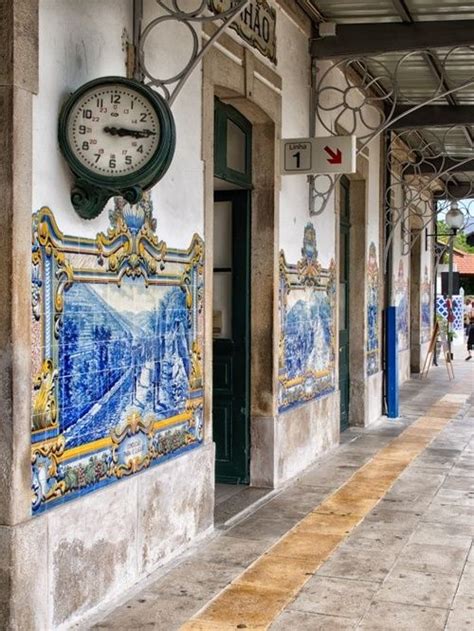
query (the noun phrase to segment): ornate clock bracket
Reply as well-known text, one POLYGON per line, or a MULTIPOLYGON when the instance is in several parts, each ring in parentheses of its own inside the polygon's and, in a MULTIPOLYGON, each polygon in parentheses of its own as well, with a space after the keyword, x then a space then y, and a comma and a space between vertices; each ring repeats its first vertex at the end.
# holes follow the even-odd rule
POLYGON ((143 0, 134 0, 134 41, 136 58, 135 65, 135 78, 142 80, 150 87, 157 89, 171 106, 194 70, 207 52, 224 31, 237 17, 242 10, 249 4, 251 0, 224 0, 214 3, 216 13, 210 10, 209 0, 201 0, 194 9, 185 10, 181 6, 182 0, 155 0, 162 11, 162 15, 153 19, 143 28, 143 0), (183 67, 174 76, 165 78, 158 74, 148 66, 146 58, 146 47, 151 33, 171 22, 177 22, 182 24, 187 28, 191 41, 191 52, 183 67), (206 42, 202 44, 201 26, 206 23, 212 23, 219 24, 215 32, 206 42))
POLYGON ((98 216, 110 198, 116 196, 121 196, 130 204, 135 204, 139 202, 143 195, 143 189, 139 186, 133 186, 123 189, 115 189, 95 186, 85 180, 77 179, 71 191, 71 201, 74 208, 78 215, 83 219, 92 219, 98 216))

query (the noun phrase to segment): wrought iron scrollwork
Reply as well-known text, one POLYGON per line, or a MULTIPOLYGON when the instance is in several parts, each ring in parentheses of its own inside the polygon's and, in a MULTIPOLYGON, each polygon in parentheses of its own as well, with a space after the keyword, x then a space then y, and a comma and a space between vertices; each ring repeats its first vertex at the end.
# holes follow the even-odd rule
POLYGON ((250 0, 232 0, 228 3, 223 1, 221 11, 216 13, 211 12, 208 7, 208 0, 197 0, 194 4, 194 8, 183 8, 183 0, 155 0, 162 11, 161 15, 151 20, 140 33, 138 40, 138 67, 145 83, 161 92, 165 99, 172 105, 190 75, 197 66, 209 48, 220 36, 225 29, 235 20, 240 12, 249 4, 250 0), (172 76, 168 77, 159 76, 150 66, 147 60, 146 47, 151 35, 159 28, 174 22, 182 23, 187 30, 191 44, 190 53, 182 68, 172 76), (215 32, 209 38, 206 43, 201 43, 201 35, 200 26, 206 23, 215 23, 219 25, 215 32))
MULTIPOLYGON (((412 84, 410 89, 404 87, 411 68, 423 57, 432 58, 435 54, 430 51, 410 51, 399 58, 374 56, 343 59, 333 63, 324 62, 319 65, 315 98, 316 133, 320 135, 355 134, 358 140, 357 155, 363 153, 373 140, 390 128, 403 126, 403 118, 427 105, 437 103, 452 95, 462 95, 474 86, 474 75, 465 80, 456 81, 456 67, 461 60, 463 64, 474 67, 474 47, 463 47, 450 48, 441 56, 437 52, 435 61, 440 69, 438 80, 433 79, 432 87, 421 94, 417 87, 412 84), (446 75, 450 77, 449 86, 444 79, 446 75), (397 108, 403 105, 403 112, 397 108)), ((320 215, 327 206, 340 176, 316 175, 310 177, 310 215, 320 215)), ((449 156, 447 134, 442 140, 439 136, 434 143, 437 147, 435 156, 449 156)), ((407 183, 401 184, 398 177, 394 176, 406 195, 405 210, 417 201, 407 183)), ((432 156, 431 143, 422 140, 424 155, 419 148, 417 155, 427 159, 432 156)), ((443 176, 451 179, 452 168, 440 169, 430 177, 433 181, 443 176)), ((392 208, 395 221, 400 221, 401 208, 392 208)), ((412 158, 408 161, 410 170, 419 158, 412 158)), ((470 194, 474 183, 470 183, 465 189, 470 194)), ((452 128, 448 133, 454 133, 452 128)))

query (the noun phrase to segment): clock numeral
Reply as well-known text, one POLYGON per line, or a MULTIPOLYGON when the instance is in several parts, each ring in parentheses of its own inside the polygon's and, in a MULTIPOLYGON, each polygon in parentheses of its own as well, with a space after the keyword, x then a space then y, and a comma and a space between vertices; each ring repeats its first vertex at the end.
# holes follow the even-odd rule
POLYGON ((115 169, 116 167, 116 162, 115 158, 111 158, 109 161, 109 166, 111 169, 115 169))
POLYGON ((101 107, 100 110, 101 113, 107 113, 108 109, 107 111, 107 107, 101 107))
POLYGON ((143 153, 143 145, 141 145, 137 148, 137 152, 142 153, 143 153))
POLYGON ((92 110, 88 109, 84 109, 82 115, 83 113, 83 118, 87 119, 91 119, 92 117, 92 110))
POLYGON ((85 140, 82 144, 82 149, 85 151, 89 150, 89 143, 86 141, 85 140))
POLYGON ((140 122, 146 122, 147 120, 147 116, 149 116, 145 113, 142 113, 140 116, 140 122))
POLYGON ((86 126, 84 125, 79 125, 78 129, 78 133, 81 135, 85 135, 86 133, 86 126))
POLYGON ((100 117, 93 117, 92 120, 94 122, 98 122, 100 121, 100 117))
POLYGON ((111 97, 111 103, 114 104, 119 104, 121 101, 121 96, 117 94, 112 94, 111 97))
POLYGON ((97 106, 97 107, 102 108, 103 108, 103 98, 97 98, 96 102, 97 106))
POLYGON ((95 163, 97 163, 100 159, 102 156, 102 154, 100 153, 95 153, 94 155, 95 159, 95 163))
POLYGON ((132 157, 130 156, 125 156, 125 164, 128 165, 132 165, 132 157))
POLYGON ((129 114, 129 109, 124 109, 123 112, 125 114, 129 114))

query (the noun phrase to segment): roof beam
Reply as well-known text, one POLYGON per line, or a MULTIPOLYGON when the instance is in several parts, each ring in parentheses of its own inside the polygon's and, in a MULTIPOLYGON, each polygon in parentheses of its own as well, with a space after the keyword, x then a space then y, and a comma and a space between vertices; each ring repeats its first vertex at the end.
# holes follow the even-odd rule
POLYGON ((393 117, 394 119, 403 116, 400 120, 397 120, 390 125, 390 129, 411 129, 427 127, 439 127, 474 124, 474 105, 427 105, 407 114, 414 106, 400 106, 396 107, 393 117))
POLYGON ((396 24, 398 23, 337 24, 335 36, 311 39, 310 47, 311 55, 318 59, 327 59, 350 56, 360 56, 398 51, 420 50, 434 48, 469 45, 474 44, 474 20, 456 20, 454 21, 434 21, 396 24))
POLYGON ((435 175, 438 173, 442 174, 449 171, 449 174, 456 173, 462 173, 472 171, 474 171, 474 158, 465 157, 461 157, 454 159, 447 156, 443 158, 431 158, 427 159, 417 166, 413 165, 408 165, 403 167, 403 175, 411 175, 428 174, 435 175))
POLYGON ((446 190, 435 193, 434 197, 438 200, 447 199, 454 199, 461 200, 474 195, 474 182, 467 182, 469 183, 453 184, 448 184, 446 190))

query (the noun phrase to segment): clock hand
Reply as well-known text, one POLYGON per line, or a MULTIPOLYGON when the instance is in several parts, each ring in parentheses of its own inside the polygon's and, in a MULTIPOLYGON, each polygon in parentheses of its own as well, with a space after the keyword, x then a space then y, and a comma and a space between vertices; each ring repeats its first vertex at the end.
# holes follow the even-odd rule
POLYGON ((147 129, 145 130, 135 130, 123 128, 112 127, 106 126, 108 127, 104 127, 104 132, 108 133, 114 136, 118 135, 120 137, 129 136, 137 138, 146 138, 152 135, 156 135, 156 132, 147 129))

